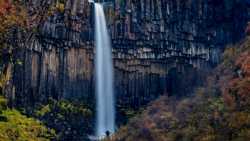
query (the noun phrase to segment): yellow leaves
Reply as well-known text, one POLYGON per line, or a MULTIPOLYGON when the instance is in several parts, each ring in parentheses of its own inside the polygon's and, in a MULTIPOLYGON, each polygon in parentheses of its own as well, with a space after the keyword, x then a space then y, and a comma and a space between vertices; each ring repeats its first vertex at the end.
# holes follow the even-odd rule
POLYGON ((1 74, 0 77, 0 88, 3 88, 6 83, 7 80, 5 74, 1 74))
POLYGON ((239 137, 238 136, 237 141, 248 141, 250 138, 250 130, 248 129, 244 129, 240 131, 238 135, 239 137))
POLYGON ((44 126, 43 126, 41 122, 32 118, 29 118, 21 114, 19 111, 7 108, 7 101, 4 97, 0 96, 0 118, 1 116, 0 123, 0 141, 48 141, 54 139, 56 136, 55 131, 53 130, 48 129, 44 126))
POLYGON ((6 71, 1 73, 0 76, 0 88, 3 88, 10 79, 11 75, 11 67, 13 67, 9 64, 6 68, 6 71))
POLYGON ((43 116, 47 113, 51 111, 50 106, 48 105, 45 106, 40 109, 42 110, 36 111, 36 115, 40 117, 41 116, 43 116))
POLYGON ((1 96, 0 97, 0 111, 3 110, 7 109, 7 100, 5 99, 1 96))
POLYGON ((57 10, 62 13, 64 11, 65 7, 64 3, 62 3, 58 2, 56 5, 57 10))
POLYGON ((244 126, 249 126, 250 124, 250 114, 245 112, 235 112, 231 114, 228 120, 230 121, 229 123, 229 127, 235 129, 243 129, 244 126))
POLYGON ((0 34, 4 34, 9 28, 15 25, 18 26, 22 26, 22 27, 26 25, 26 21, 27 13, 25 9, 21 6, 12 2, 11 2, 8 0, 0 0, 0 34))
MULTIPOLYGON (((206 135, 203 135, 199 140, 200 141, 215 141, 216 139, 216 135, 214 134, 210 134, 206 135)), ((197 141, 198 141, 198 140, 197 140, 197 141)))
POLYGON ((53 130, 49 130, 42 125, 41 123, 36 120, 32 118, 28 118, 25 116, 20 114, 18 111, 14 110, 5 110, 4 112, 3 110, 2 116, 7 117, 7 122, 0 122, 0 141, 1 141, 2 138, 5 141, 9 141, 13 140, 18 141, 48 141, 52 138, 55 137, 55 133, 53 130))
POLYGON ((223 65, 227 66, 231 68, 234 64, 235 58, 238 54, 237 53, 237 49, 235 47, 229 46, 225 51, 223 55, 224 61, 223 60, 223 65))

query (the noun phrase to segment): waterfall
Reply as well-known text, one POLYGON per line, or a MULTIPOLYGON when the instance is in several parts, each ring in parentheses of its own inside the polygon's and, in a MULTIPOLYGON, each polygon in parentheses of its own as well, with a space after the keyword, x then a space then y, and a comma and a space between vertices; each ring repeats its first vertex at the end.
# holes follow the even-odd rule
POLYGON ((96 120, 96 135, 99 136, 104 136, 107 131, 111 133, 113 133, 115 129, 115 109, 114 105, 113 84, 113 70, 112 53, 110 40, 108 32, 104 13, 103 7, 100 3, 96 3, 94 4, 95 8, 95 32, 96 54, 95 58, 96 76, 96 96, 97 100, 96 105, 97 115, 96 120))

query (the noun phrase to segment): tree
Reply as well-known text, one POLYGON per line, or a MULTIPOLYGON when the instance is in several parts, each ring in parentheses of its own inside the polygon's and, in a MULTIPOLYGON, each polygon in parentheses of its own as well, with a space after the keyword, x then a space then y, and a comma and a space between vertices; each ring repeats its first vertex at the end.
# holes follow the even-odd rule
POLYGON ((10 44, 10 40, 16 36, 13 36, 13 32, 17 29, 25 29, 26 25, 27 16, 25 8, 22 5, 20 1, 0 0, 0 58, 1 56, 0 63, 0 72, 1 78, 0 76, 1 89, 6 79, 6 74, 8 69, 9 63, 13 60, 11 59, 12 55, 12 51, 14 47, 10 44))

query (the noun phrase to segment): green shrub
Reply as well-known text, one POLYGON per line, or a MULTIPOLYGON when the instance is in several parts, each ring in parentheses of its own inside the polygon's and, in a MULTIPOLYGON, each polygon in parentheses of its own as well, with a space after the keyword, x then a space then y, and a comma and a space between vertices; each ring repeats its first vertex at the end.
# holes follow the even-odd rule
POLYGON ((8 109, 7 108, 7 100, 5 99, 1 96, 0 97, 0 111, 8 109))
POLYGON ((88 108, 79 104, 75 104, 71 102, 64 100, 56 101, 51 99, 48 105, 43 106, 37 111, 36 112, 35 116, 45 123, 45 125, 51 128, 55 129, 56 132, 59 140, 86 140, 87 134, 91 134, 92 132, 93 127, 92 122, 93 117, 92 116, 92 111, 88 108))
POLYGON ((56 137, 55 132, 54 130, 49 130, 38 121, 32 118, 28 118, 25 116, 20 114, 18 111, 14 110, 7 110, 3 111, 1 116, 0 117, 1 121, 0 119, 0 141, 49 141, 55 138, 56 137), (2 122, 3 119, 6 122, 2 122))

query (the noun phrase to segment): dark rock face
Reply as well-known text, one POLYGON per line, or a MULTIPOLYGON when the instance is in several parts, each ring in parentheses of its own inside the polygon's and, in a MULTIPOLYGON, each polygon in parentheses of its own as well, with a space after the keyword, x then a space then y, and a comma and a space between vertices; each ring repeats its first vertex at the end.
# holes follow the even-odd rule
MULTIPOLYGON (((231 0, 119 0, 115 0, 106 4, 106 13, 113 44, 113 51, 115 71, 115 92, 117 99, 117 105, 124 107, 130 107, 137 108, 155 98, 160 94, 181 95, 190 93, 195 85, 201 85, 207 72, 214 65, 219 61, 221 51, 227 43, 232 43, 240 39, 244 33, 244 29, 248 19, 247 14, 247 7, 243 1, 231 0)), ((15 66, 13 73, 13 94, 10 94, 16 105, 31 105, 37 102, 46 102, 50 96, 55 99, 59 99, 63 98, 75 100, 82 100, 94 103, 94 89, 95 85, 94 66, 93 62, 95 49, 94 48, 94 36, 93 5, 91 5, 85 0, 69 0, 64 3, 64 12, 57 11, 50 16, 45 20, 38 22, 38 32, 30 37, 26 43, 20 45, 22 49, 16 53, 16 59, 22 60, 23 64, 15 66)), ((40 17, 35 16, 40 3, 47 5, 55 5, 55 1, 41 1, 37 0, 30 8, 31 26, 36 24, 33 20, 40 17)))

